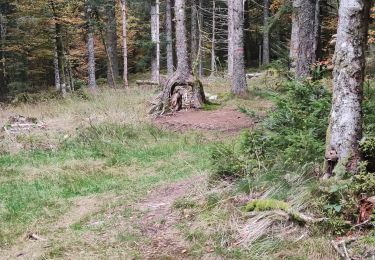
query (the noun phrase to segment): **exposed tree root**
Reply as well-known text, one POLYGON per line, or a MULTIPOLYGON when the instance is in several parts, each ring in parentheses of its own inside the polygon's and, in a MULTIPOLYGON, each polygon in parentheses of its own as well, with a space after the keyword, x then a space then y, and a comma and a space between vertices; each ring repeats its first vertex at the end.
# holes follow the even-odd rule
POLYGON ((192 75, 187 77, 179 73, 174 73, 166 82, 163 90, 156 98, 152 103, 152 106, 149 112, 150 114, 158 116, 171 111, 178 111, 182 109, 189 109, 194 108, 199 109, 207 102, 205 96, 202 83, 199 79, 195 79, 192 75))

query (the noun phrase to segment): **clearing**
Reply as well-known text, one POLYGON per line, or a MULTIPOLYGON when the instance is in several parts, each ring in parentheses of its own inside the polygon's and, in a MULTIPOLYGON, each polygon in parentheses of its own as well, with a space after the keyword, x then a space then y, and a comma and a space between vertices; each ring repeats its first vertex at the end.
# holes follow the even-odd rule
MULTIPOLYGON (((43 123, 43 127, 17 129, 16 133, 1 132, 0 148, 2 152, 0 156, 0 216, 2 220, 0 226, 0 254, 7 259, 32 259, 59 258, 63 259, 102 258, 157 258, 170 257, 175 259, 192 256, 191 242, 179 227, 180 218, 189 218, 188 214, 182 215, 173 207, 176 201, 197 189, 206 189, 206 178, 210 170, 209 149, 215 142, 212 137, 218 132, 230 142, 236 133, 245 128, 253 127, 256 122, 236 110, 236 106, 247 105, 260 113, 270 106, 269 102, 257 97, 246 100, 230 100, 208 111, 186 111, 173 116, 162 117, 153 122, 146 113, 148 101, 155 95, 154 91, 133 89, 127 92, 119 90, 103 90, 92 96, 73 95, 65 100, 53 100, 35 104, 21 104, 4 107, 0 114, 0 124, 9 126, 8 119, 20 115, 43 123)), ((211 82, 207 82, 210 93, 218 93, 226 86, 217 84, 214 88, 211 82)), ((206 256, 213 255, 210 248, 206 256)))

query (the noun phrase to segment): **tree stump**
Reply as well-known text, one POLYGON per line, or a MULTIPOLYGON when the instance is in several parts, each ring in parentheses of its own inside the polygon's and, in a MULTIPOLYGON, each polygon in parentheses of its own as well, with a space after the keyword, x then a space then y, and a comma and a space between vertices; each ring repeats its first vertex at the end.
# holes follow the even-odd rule
POLYGON ((150 114, 158 116, 158 115, 162 115, 168 112, 178 111, 182 109, 200 109, 207 101, 204 93, 203 86, 200 80, 194 78, 191 74, 188 78, 178 73, 174 73, 166 82, 164 86, 163 90, 155 99, 152 103, 152 106, 149 112, 150 114))

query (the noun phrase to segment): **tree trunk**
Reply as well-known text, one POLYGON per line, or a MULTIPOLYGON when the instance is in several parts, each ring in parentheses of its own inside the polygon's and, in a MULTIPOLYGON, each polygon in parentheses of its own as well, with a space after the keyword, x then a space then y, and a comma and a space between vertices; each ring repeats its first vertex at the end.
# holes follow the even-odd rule
POLYGON ((206 101, 203 89, 201 82, 193 77, 189 59, 187 41, 185 18, 186 7, 185 0, 175 0, 175 8, 174 8, 176 20, 176 42, 177 64, 176 72, 167 80, 163 91, 158 96, 153 103, 150 113, 156 115, 160 115, 170 111, 177 111, 181 109, 197 108, 201 108, 206 101))
POLYGON ((232 88, 232 94, 239 96, 245 96, 247 93, 247 86, 245 70, 244 57, 244 44, 243 40, 244 30, 243 26, 244 22, 244 4, 243 0, 233 0, 233 61, 233 65, 232 88))
POLYGON ((5 50, 4 52, 5 47, 6 29, 6 24, 5 17, 4 15, 0 13, 0 99, 3 99, 3 95, 5 94, 6 90, 6 63, 5 50))
POLYGON ((297 78, 305 78, 311 76, 311 67, 316 60, 316 54, 317 42, 316 34, 314 28, 316 28, 316 18, 315 14, 316 8, 316 0, 293 0, 293 13, 291 45, 290 56, 293 65, 291 66, 295 67, 295 73, 297 78))
POLYGON ((96 73, 95 58, 94 39, 94 35, 90 28, 87 35, 87 44, 88 64, 88 87, 93 90, 96 89, 97 85, 96 84, 96 73))
POLYGON ((198 62, 198 76, 201 77, 203 76, 203 69, 202 52, 203 47, 202 44, 202 40, 203 42, 202 35, 203 17, 202 9, 203 7, 203 0, 199 0, 198 20, 199 39, 199 43, 198 62))
MULTIPOLYGON (((252 42, 252 33, 250 29, 253 17, 252 16, 252 2, 250 1, 245 1, 244 4, 244 47, 245 51, 244 55, 245 61, 245 67, 247 66, 251 66, 252 64, 252 51, 254 50, 254 46, 252 42), (248 30, 245 29, 247 28, 248 30)), ((257 31, 256 34, 258 34, 257 31)))
POLYGON ((89 89, 94 90, 97 88, 96 81, 96 77, 95 72, 96 74, 95 56, 94 41, 94 36, 92 24, 92 9, 91 5, 88 0, 86 3, 86 11, 87 33, 87 44, 88 66, 88 85, 89 89))
POLYGON ((58 20, 58 16, 54 1, 51 0, 50 3, 51 8, 52 8, 55 26, 55 41, 57 54, 58 66, 60 82, 60 86, 59 90, 64 98, 65 94, 66 96, 66 84, 65 67, 64 46, 62 36, 62 26, 60 22, 58 20))
POLYGON ((107 68, 107 77, 108 83, 111 87, 115 87, 117 79, 119 78, 119 69, 117 51, 117 25, 116 12, 115 8, 116 4, 115 0, 107 0, 105 8, 107 17, 106 32, 106 41, 108 61, 107 68))
POLYGON ((315 13, 314 31, 315 39, 315 44, 314 48, 315 50, 316 60, 319 60, 321 57, 321 15, 321 9, 320 11, 321 4, 321 0, 316 0, 315 13))
POLYGON ((151 10, 151 28, 152 40, 154 47, 154 51, 152 57, 151 65, 152 73, 152 80, 156 82, 159 82, 160 78, 160 36, 159 15, 159 0, 156 0, 155 5, 152 5, 151 10))
POLYGON ((191 75, 191 68, 189 64, 189 60, 187 43, 186 24, 185 25, 186 19, 186 7, 185 0, 175 0, 175 6, 176 28, 176 43, 177 65, 177 74, 181 74, 183 79, 187 80, 191 75))
POLYGON ((333 100, 327 139, 326 162, 326 172, 330 177, 336 167, 340 166, 350 173, 357 173, 359 170, 359 164, 361 157, 359 146, 359 142, 362 137, 362 110, 363 88, 365 61, 365 52, 367 40, 367 29, 368 27, 370 0, 345 0, 340 3, 336 46, 334 59, 333 84, 333 100))
POLYGON ((67 83, 67 90, 70 91, 74 91, 74 82, 73 73, 70 60, 70 55, 68 52, 66 56, 65 54, 66 67, 67 83))
POLYGON ((60 83, 60 78, 59 67, 58 60, 57 45, 55 41, 54 52, 54 68, 55 84, 55 89, 58 91, 60 91, 61 81, 60 83))
POLYGON ((168 76, 172 75, 174 71, 174 66, 173 49, 172 30, 172 17, 171 0, 166 0, 166 41, 167 47, 166 45, 167 53, 167 66, 168 76))
POLYGON ((228 66, 228 75, 231 77, 233 74, 233 37, 234 39, 233 30, 233 2, 232 0, 228 0, 227 4, 228 6, 228 62, 227 60, 228 66))
POLYGON ((57 51, 58 63, 59 74, 60 82, 60 89, 59 89, 62 95, 65 96, 66 94, 66 84, 65 67, 64 50, 62 36, 61 30, 61 26, 62 25, 57 22, 56 21, 55 27, 56 47, 57 51))
POLYGON ((198 61, 199 49, 199 42, 198 23, 198 19, 199 19, 198 15, 197 0, 192 0, 191 3, 191 59, 193 71, 193 74, 196 75, 199 59, 198 61))
POLYGON ((212 3, 212 30, 211 49, 211 76, 214 76, 216 73, 216 55, 215 51, 216 45, 216 0, 213 0, 212 3))
POLYGON ((262 64, 265 65, 269 64, 270 62, 270 44, 269 40, 270 34, 268 29, 268 25, 270 8, 270 0, 264 0, 263 3, 264 6, 263 9, 263 51, 262 64))
POLYGON ((126 5, 126 0, 120 0, 121 7, 122 21, 122 32, 123 52, 123 75, 124 87, 126 88, 129 86, 128 81, 128 56, 127 51, 128 53, 127 42, 127 24, 126 5))

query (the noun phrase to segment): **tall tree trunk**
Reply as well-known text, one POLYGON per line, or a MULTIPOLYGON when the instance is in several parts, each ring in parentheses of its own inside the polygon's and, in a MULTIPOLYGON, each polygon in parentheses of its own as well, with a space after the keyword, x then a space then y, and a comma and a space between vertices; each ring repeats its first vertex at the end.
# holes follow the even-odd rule
POLYGON ((293 13, 291 45, 290 57, 295 67, 295 73, 297 78, 303 78, 307 77, 311 75, 311 67, 316 60, 316 54, 317 42, 316 34, 314 28, 316 28, 316 18, 315 14, 316 8, 316 0, 293 0, 293 13))
POLYGON ((263 51, 262 64, 265 65, 269 64, 270 60, 270 40, 269 42, 270 35, 268 27, 269 16, 270 8, 270 0, 263 0, 263 6, 264 4, 263 11, 263 51))
POLYGON ((96 71, 95 58, 94 37, 92 22, 92 7, 88 0, 85 7, 86 9, 87 35, 87 45, 88 67, 88 85, 89 89, 94 90, 97 88, 96 81, 96 74, 95 76, 96 71))
POLYGON ((4 52, 5 47, 6 29, 6 24, 5 17, 1 12, 0 14, 0 96, 1 94, 0 98, 1 100, 6 91, 6 63, 5 50, 4 52))
POLYGON ((252 32, 248 29, 250 28, 252 19, 253 19, 251 9, 252 11, 252 2, 250 1, 245 1, 244 4, 244 13, 245 11, 244 18, 244 44, 245 52, 244 56, 245 60, 245 67, 247 66, 251 66, 252 64, 252 52, 254 48, 252 41, 252 32))
POLYGON ((160 39, 159 12, 159 0, 156 0, 154 5, 151 6, 151 28, 152 40, 154 47, 154 52, 152 56, 151 66, 152 74, 152 81, 159 82, 160 76, 160 39))
POLYGON ((244 26, 244 0, 233 0, 233 61, 233 65, 232 88, 232 93, 238 96, 245 96, 247 93, 247 86, 245 70, 244 55, 244 44, 243 40, 244 30, 243 26, 244 26))
POLYGON ((330 120, 330 126, 328 131, 326 157, 326 170, 328 175, 331 175, 334 169, 339 166, 344 167, 348 173, 357 173, 359 169, 359 164, 361 157, 359 146, 359 142, 362 137, 362 110, 363 88, 365 61, 365 52, 367 40, 367 34, 370 4, 371 0, 343 0, 340 4, 336 46, 334 59, 333 84, 333 99, 330 120))
POLYGON ((62 26, 60 22, 58 20, 58 16, 54 1, 50 0, 50 5, 52 9, 54 19, 55 27, 55 40, 57 55, 59 73, 60 83, 60 88, 59 90, 64 98, 65 94, 66 96, 66 80, 65 69, 66 71, 64 52, 64 46, 62 37, 62 26))
POLYGON ((170 76, 173 74, 174 70, 174 64, 173 51, 172 24, 172 15, 171 0, 166 0, 166 25, 166 41, 167 47, 166 45, 167 53, 167 67, 168 75, 170 76))
POLYGON ((211 76, 214 76, 216 73, 216 33, 216 0, 212 0, 212 30, 211 49, 211 76))
POLYGON ((315 13, 314 31, 315 39, 315 45, 314 47, 316 55, 316 60, 319 60, 321 57, 321 8, 321 0, 316 0, 315 13))
POLYGON ((234 38, 233 31, 233 2, 232 0, 228 0, 227 2, 228 8, 228 62, 227 60, 228 66, 228 75, 231 77, 233 74, 233 36, 234 38))
POLYGON ((198 19, 199 19, 198 15, 198 11, 197 0, 192 0, 191 3, 191 60, 192 64, 193 72, 196 75, 197 70, 199 61, 198 59, 199 51, 199 42, 198 23, 198 19))
POLYGON ((67 83, 67 87, 68 91, 74 91, 74 84, 73 73, 71 64, 70 59, 70 55, 68 52, 65 56, 66 66, 67 83))
POLYGON ((58 60, 57 45, 55 41, 54 48, 54 68, 55 84, 55 89, 58 91, 60 91, 61 81, 60 83, 60 78, 59 67, 58 60))
POLYGON ((199 44, 198 59, 198 76, 201 77, 203 76, 203 69, 202 52, 203 47, 202 44, 202 40, 203 42, 202 35, 203 17, 202 9, 203 7, 203 0, 199 0, 198 19, 199 40, 199 44))
POLYGON ((183 78, 188 79, 191 74, 191 68, 189 64, 188 48, 187 44, 186 21, 186 5, 185 0, 175 0, 175 7, 176 29, 176 43, 177 65, 177 73, 182 75, 183 78))
POLYGON ((106 28, 106 41, 108 61, 107 70, 107 77, 108 83, 111 87, 115 87, 117 79, 119 78, 119 66, 117 53, 117 27, 116 10, 115 8, 116 4, 116 0, 107 0, 105 5, 107 19, 106 28))
POLYGON ((129 84, 128 83, 128 59, 127 36, 127 23, 126 4, 126 0, 120 0, 121 7, 122 21, 122 32, 123 52, 123 75, 124 87, 127 88, 129 84))
POLYGON ((186 5, 185 0, 175 0, 175 6, 174 8, 176 20, 176 43, 177 65, 176 71, 166 82, 163 91, 161 92, 153 103, 149 113, 159 115, 171 110, 176 111, 185 108, 185 109, 192 108, 201 108, 206 101, 203 89, 201 82, 193 77, 189 60, 186 29, 186 5))

